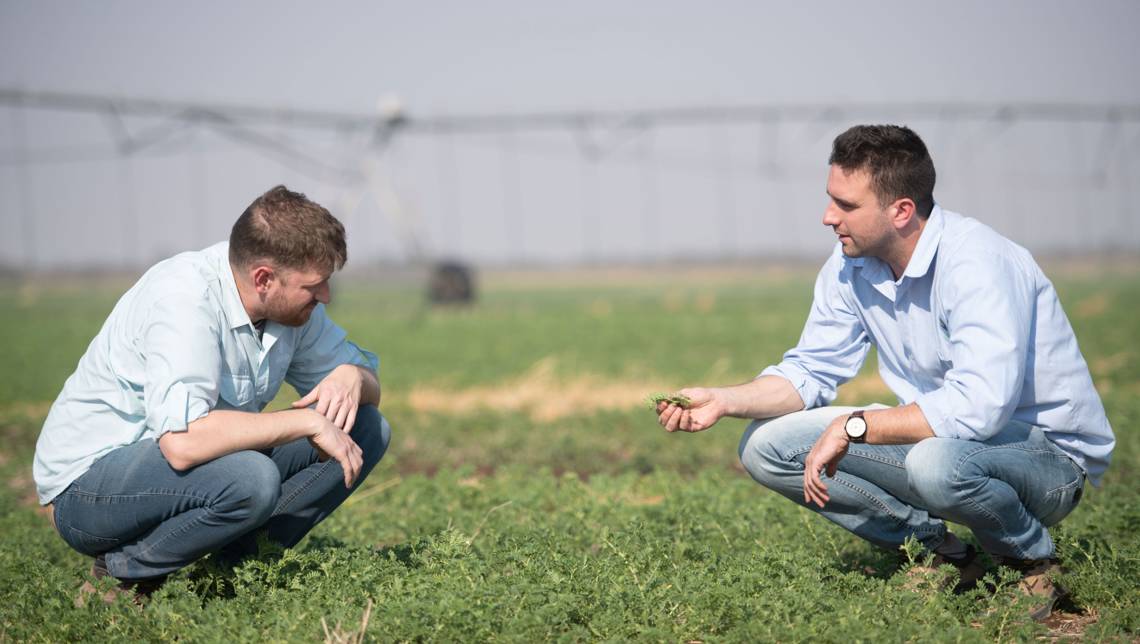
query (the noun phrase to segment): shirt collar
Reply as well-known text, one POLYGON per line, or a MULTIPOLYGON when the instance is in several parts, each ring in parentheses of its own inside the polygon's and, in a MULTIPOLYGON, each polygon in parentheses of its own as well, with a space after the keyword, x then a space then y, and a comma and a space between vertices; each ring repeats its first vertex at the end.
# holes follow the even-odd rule
POLYGON ((896 283, 893 273, 887 263, 877 258, 869 257, 853 259, 854 266, 859 267, 859 275, 890 300, 895 301, 904 278, 916 279, 926 275, 930 269, 940 241, 944 222, 941 208, 936 204, 927 220, 913 254, 901 278, 896 283))
POLYGON ((222 307, 229 324, 229 328, 233 329, 248 326, 252 329, 252 322, 240 298, 233 272, 228 259, 228 242, 222 242, 210 248, 214 255, 215 265, 221 285, 222 295, 222 307))
POLYGON ((935 204, 921 233, 918 243, 902 276, 914 279, 924 276, 930 269, 940 241, 943 227, 943 219, 941 207, 935 204))

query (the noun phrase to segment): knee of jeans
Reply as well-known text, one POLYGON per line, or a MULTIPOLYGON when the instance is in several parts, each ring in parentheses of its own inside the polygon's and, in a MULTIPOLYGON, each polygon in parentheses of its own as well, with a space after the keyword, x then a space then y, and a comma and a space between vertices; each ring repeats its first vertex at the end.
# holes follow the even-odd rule
POLYGON ((374 463, 379 461, 386 452, 391 440, 391 427, 387 420, 374 405, 362 405, 358 410, 356 420, 351 435, 363 452, 363 458, 366 463, 374 463))
POLYGON ((959 467, 955 455, 946 450, 946 439, 929 438, 919 442, 908 452, 905 463, 909 487, 923 502, 926 509, 933 511, 960 506, 962 488, 959 467))
POLYGON ((242 451, 225 456, 233 474, 232 479, 223 491, 213 508, 216 512, 234 517, 237 520, 251 520, 256 524, 268 519, 275 507, 279 498, 281 489, 281 476, 278 468, 271 458, 259 452, 253 451, 242 451))
POLYGON ((770 487, 776 479, 779 472, 785 469, 786 463, 781 457, 777 448, 780 444, 778 431, 768 431, 772 429, 770 421, 753 421, 746 429, 739 444, 738 451, 742 465, 757 482, 770 487))

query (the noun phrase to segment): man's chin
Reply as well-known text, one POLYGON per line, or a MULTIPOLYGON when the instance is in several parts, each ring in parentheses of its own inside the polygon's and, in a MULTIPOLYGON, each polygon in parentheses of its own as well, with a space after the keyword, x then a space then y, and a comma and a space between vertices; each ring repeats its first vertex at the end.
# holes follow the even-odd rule
POLYGON ((302 312, 292 317, 283 319, 273 320, 285 326, 294 327, 300 327, 305 325, 310 319, 313 309, 307 309, 302 312))

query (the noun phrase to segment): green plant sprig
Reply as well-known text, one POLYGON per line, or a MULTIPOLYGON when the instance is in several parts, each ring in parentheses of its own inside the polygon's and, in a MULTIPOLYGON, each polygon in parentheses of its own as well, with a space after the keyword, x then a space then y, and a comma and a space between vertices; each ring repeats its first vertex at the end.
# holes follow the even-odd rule
POLYGON ((675 404, 684 409, 691 408, 692 402, 689 397, 679 394, 655 393, 646 398, 650 408, 655 409, 659 403, 664 402, 675 404))

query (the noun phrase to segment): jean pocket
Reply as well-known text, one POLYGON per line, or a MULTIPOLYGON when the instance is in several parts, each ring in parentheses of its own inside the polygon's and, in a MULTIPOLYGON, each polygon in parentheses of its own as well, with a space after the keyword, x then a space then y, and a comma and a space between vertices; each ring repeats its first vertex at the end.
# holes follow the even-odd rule
POLYGON ((1058 523, 1071 513, 1078 505, 1083 495, 1084 479, 1083 473, 1078 473, 1076 479, 1072 483, 1050 491, 1047 504, 1048 510, 1045 516, 1039 518, 1045 526, 1052 526, 1058 523))
POLYGON ((95 556, 118 546, 118 540, 91 534, 73 526, 64 519, 58 525, 60 535, 68 545, 78 552, 90 556, 95 556))

